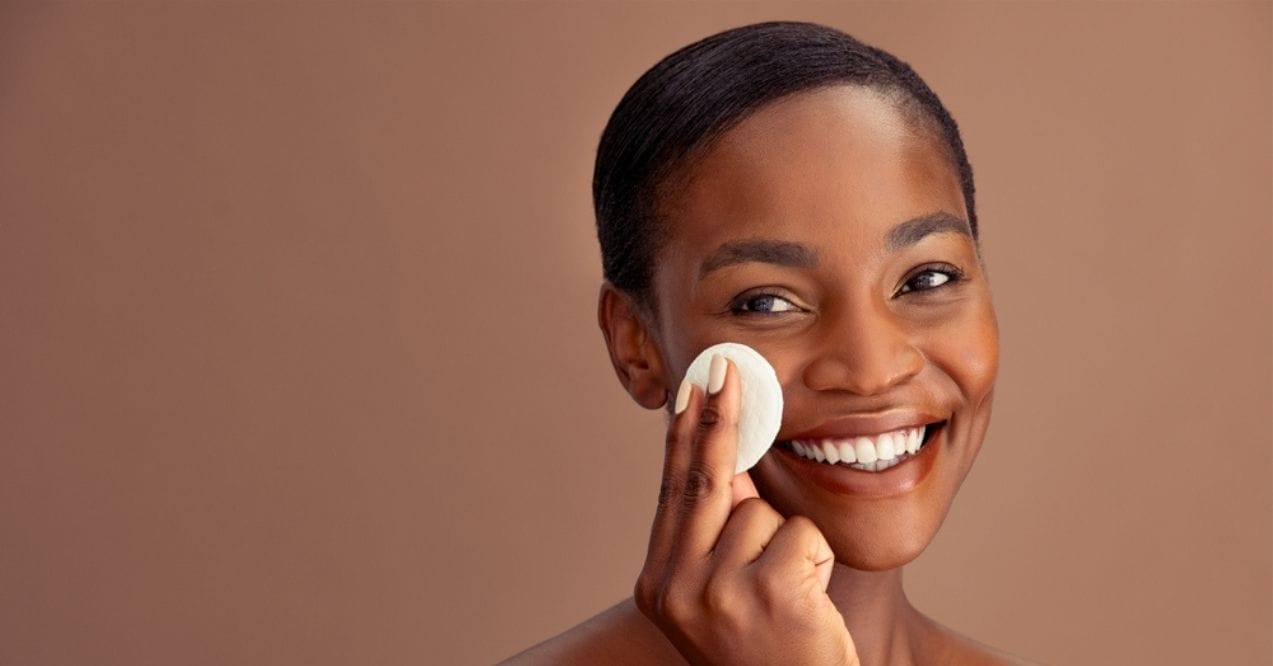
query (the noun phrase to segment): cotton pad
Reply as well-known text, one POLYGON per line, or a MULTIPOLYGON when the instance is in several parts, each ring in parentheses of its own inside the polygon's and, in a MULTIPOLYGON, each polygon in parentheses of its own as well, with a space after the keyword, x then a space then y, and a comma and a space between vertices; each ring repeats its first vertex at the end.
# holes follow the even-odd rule
POLYGON ((707 387, 711 360, 716 353, 731 360, 741 381, 741 394, 736 475, 756 465, 772 444, 780 428, 783 406, 783 394, 775 370, 762 355, 747 345, 726 342, 714 345, 702 351, 689 366, 685 376, 690 382, 701 387, 707 387))

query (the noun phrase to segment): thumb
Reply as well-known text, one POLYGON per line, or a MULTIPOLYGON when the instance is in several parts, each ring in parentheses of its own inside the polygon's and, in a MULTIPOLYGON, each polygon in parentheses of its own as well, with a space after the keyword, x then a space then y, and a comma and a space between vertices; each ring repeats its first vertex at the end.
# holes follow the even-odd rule
POLYGON ((747 472, 743 472, 734 476, 731 483, 731 509, 736 506, 745 499, 752 497, 759 497, 758 492, 750 476, 747 472))

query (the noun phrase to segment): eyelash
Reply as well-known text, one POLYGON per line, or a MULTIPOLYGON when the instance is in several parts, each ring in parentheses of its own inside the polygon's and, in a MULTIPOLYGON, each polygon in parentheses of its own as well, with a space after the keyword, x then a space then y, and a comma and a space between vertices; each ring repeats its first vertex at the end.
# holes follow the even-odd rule
MULTIPOLYGON (((949 264, 931 264, 921 268, 908 277, 896 294, 898 296, 910 293, 923 293, 955 285, 965 279, 964 272, 957 267, 949 264), (919 277, 934 274, 945 276, 947 280, 940 284, 925 288, 918 288, 911 286, 919 277)), ((789 299, 772 292, 760 292, 741 295, 729 304, 729 309, 732 314, 745 316, 749 315, 770 316, 804 310, 789 299), (745 307, 761 299, 780 300, 791 306, 791 310, 773 311, 750 309, 745 307)))
POLYGON ((790 300, 777 294, 766 292, 759 292, 742 295, 729 304, 730 312, 737 315, 753 315, 770 316, 802 310, 790 300), (743 307, 761 299, 780 300, 790 305, 792 309, 780 311, 769 311, 749 309, 743 307))
POLYGON ((931 264, 922 267, 907 278, 896 294, 900 296, 907 293, 926 292, 957 284, 965 279, 964 272, 957 267, 949 264, 931 264), (929 274, 939 274, 947 277, 946 281, 936 286, 919 289, 911 287, 912 283, 920 277, 929 274))

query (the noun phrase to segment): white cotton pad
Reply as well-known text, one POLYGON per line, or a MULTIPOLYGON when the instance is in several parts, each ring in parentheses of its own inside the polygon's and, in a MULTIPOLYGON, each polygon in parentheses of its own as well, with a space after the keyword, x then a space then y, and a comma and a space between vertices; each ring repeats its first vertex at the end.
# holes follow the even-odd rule
POLYGON ((779 431, 783 408, 783 398, 781 386, 774 369, 762 355, 750 347, 742 344, 726 342, 714 345, 702 351, 689 366, 685 376, 689 381, 703 388, 707 387, 711 360, 715 354, 720 354, 732 361, 741 381, 742 388, 736 473, 748 470, 758 462, 770 447, 779 431))

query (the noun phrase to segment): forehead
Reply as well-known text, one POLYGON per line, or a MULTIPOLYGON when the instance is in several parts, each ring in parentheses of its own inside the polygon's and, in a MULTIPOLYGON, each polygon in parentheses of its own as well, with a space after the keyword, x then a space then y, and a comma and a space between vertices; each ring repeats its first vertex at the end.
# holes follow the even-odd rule
POLYGON ((939 138, 889 95, 858 86, 838 86, 793 95, 761 108, 714 141, 707 150, 688 165, 678 186, 668 193, 666 211, 669 224, 666 250, 673 255, 702 255, 728 240, 741 237, 781 238, 834 245, 879 246, 890 227, 908 219, 940 211, 966 218, 958 176, 939 138))

